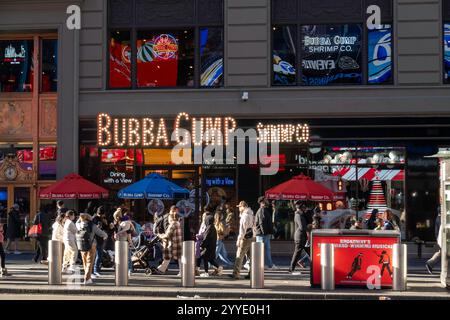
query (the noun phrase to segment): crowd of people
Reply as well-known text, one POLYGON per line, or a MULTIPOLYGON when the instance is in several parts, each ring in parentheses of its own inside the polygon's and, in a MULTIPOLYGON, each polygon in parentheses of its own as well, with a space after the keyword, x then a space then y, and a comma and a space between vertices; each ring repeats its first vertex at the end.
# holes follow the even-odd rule
MULTIPOLYGON (((49 239, 61 241, 64 246, 62 272, 68 275, 76 272, 80 260, 84 270, 84 284, 90 284, 101 275, 105 255, 109 255, 108 251, 114 250, 114 241, 126 241, 129 245, 128 264, 129 276, 133 273, 135 259, 131 256, 142 243, 152 243, 152 259, 155 263, 150 269, 152 274, 161 275, 166 273, 172 260, 179 264, 181 257, 183 235, 178 208, 171 205, 169 212, 154 216, 154 222, 141 225, 133 220, 133 213, 124 206, 115 207, 112 216, 107 214, 104 206, 95 207, 91 201, 85 210, 79 214, 65 207, 64 201, 59 200, 55 215, 42 206, 31 224, 40 226, 40 231, 36 238, 36 252, 32 260, 37 263, 47 264, 48 244, 49 239)), ((263 243, 265 252, 264 261, 266 269, 278 269, 273 262, 271 254, 271 242, 277 231, 276 222, 274 218, 276 207, 264 197, 260 197, 257 202, 259 207, 255 213, 245 201, 240 201, 237 206, 239 213, 239 229, 234 231, 235 213, 229 203, 215 206, 207 205, 202 212, 200 227, 195 235, 196 275, 201 277, 218 276, 222 275, 224 266, 232 268, 231 279, 239 279, 242 268, 249 270, 246 279, 250 277, 251 244, 255 241, 263 243), (229 256, 223 240, 232 235, 236 237, 236 256, 233 263, 229 256)), ((317 205, 310 206, 305 202, 297 201, 291 203, 294 214, 294 249, 289 267, 289 273, 298 274, 295 267, 306 268, 306 262, 311 262, 310 253, 310 236, 312 230, 321 228, 322 212, 317 205)), ((381 217, 375 208, 367 221, 353 220, 350 229, 391 230, 399 229, 389 209, 381 217)), ((13 207, 8 216, 8 226, 6 250, 3 247, 4 237, 3 226, 0 222, 0 251, 2 275, 8 275, 5 265, 5 251, 13 244, 16 253, 19 235, 17 230, 18 208, 13 207)))

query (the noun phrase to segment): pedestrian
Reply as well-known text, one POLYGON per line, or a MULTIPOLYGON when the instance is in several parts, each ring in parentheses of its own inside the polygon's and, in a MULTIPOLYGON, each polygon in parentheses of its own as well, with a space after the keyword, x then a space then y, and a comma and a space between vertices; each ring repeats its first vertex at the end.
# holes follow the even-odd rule
POLYGON ((59 241, 63 242, 64 234, 64 226, 65 220, 66 218, 64 213, 62 213, 57 216, 54 223, 52 225, 52 240, 59 241))
MULTIPOLYGON (((153 233, 156 235, 161 234, 165 234, 166 231, 169 225, 169 214, 167 211, 167 213, 156 214, 155 218, 155 222, 153 226, 153 233)), ((163 259, 163 247, 162 242, 158 242, 155 246, 155 259, 160 262, 158 264, 162 263, 163 259)))
POLYGON ((1 263, 0 276, 7 276, 9 275, 6 268, 6 255, 3 247, 4 237, 4 230, 3 228, 4 224, 2 223, 0 223, 0 255, 1 263))
MULTIPOLYGON (((307 241, 305 247, 309 249, 310 251, 311 243, 311 231, 314 229, 318 229, 321 227, 315 228, 317 227, 313 224, 308 224, 307 227, 307 241)), ((301 257, 297 264, 301 269, 305 269, 306 267, 304 261, 308 260, 309 263, 311 263, 311 259, 310 256, 306 250, 305 251, 303 257, 301 257)))
POLYGON ((219 211, 217 211, 214 217, 214 222, 217 233, 216 259, 217 258, 221 260, 226 266, 230 266, 233 264, 232 263, 229 258, 228 255, 224 242, 225 236, 226 238, 229 233, 230 228, 224 223, 223 217, 223 213, 219 211))
MULTIPOLYGON (((205 272, 199 276, 204 277, 209 277, 209 264, 215 267, 213 274, 218 276, 222 275, 223 267, 218 264, 216 260, 217 235, 217 231, 214 224, 214 216, 210 215, 205 215, 205 230, 203 234, 203 239, 200 245, 200 255, 199 262, 203 261, 204 267, 205 272)), ((200 268, 200 263, 196 266, 200 268)))
MULTIPOLYGON (((106 242, 102 237, 95 235, 97 247, 96 245, 96 252, 93 271, 93 274, 96 278, 101 276, 100 272, 101 272, 103 252, 106 242)), ((98 228, 106 233, 109 228, 108 221, 107 223, 105 211, 103 206, 99 206, 96 211, 95 215, 92 219, 92 221, 98 228)))
POLYGON ((393 216, 393 214, 391 210, 387 209, 385 212, 384 217, 384 223, 383 230, 399 230, 398 226, 395 222, 393 216))
MULTIPOLYGON (((246 254, 249 253, 253 240, 254 232, 254 215, 251 209, 245 201, 240 201, 238 206, 240 214, 239 232, 236 244, 237 247, 236 258, 232 275, 229 276, 234 279, 239 279, 240 273, 242 266, 243 260, 246 254)), ((250 270, 249 273, 245 278, 250 278, 250 270)))
POLYGON ((373 209, 369 218, 369 219, 366 220, 366 228, 369 230, 374 230, 377 226, 376 219, 377 221, 378 214, 379 212, 377 208, 373 209))
POLYGON ((269 208, 269 206, 265 198, 263 196, 258 198, 258 203, 260 206, 256 213, 255 220, 256 242, 260 242, 264 244, 265 262, 266 267, 270 269, 277 269, 272 260, 271 253, 271 248, 270 243, 273 233, 272 211, 269 208))
POLYGON ((116 241, 124 241, 128 242, 128 248, 129 246, 128 255, 128 273, 130 277, 133 271, 132 256, 132 235, 134 227, 128 215, 123 214, 127 212, 125 208, 118 208, 114 214, 114 218, 117 224, 118 223, 117 227, 117 231, 114 237, 116 241))
POLYGON ((97 243, 96 242, 96 237, 99 237, 106 241, 108 235, 103 231, 99 229, 97 225, 92 222, 92 218, 89 214, 85 213, 81 213, 79 219, 76 223, 77 233, 76 235, 77 245, 81 253, 82 260, 83 264, 84 274, 84 285, 93 284, 92 279, 96 279, 96 275, 92 275, 93 266, 97 243))
POLYGON ((179 222, 178 209, 174 204, 170 209, 169 216, 169 224, 165 233, 163 234, 158 234, 158 237, 163 241, 164 257, 163 261, 156 270, 157 274, 163 274, 167 271, 170 261, 173 260, 179 262, 181 258, 182 238, 181 226, 179 222))
MULTIPOLYGON (((195 248, 196 266, 200 268, 201 260, 201 246, 202 242, 204 239, 204 233, 206 229, 206 225, 205 223, 207 215, 211 214, 210 213, 209 210, 209 206, 206 206, 202 215, 202 217, 200 227, 198 232, 195 236, 195 248)), ((196 276, 200 274, 197 268, 196 271, 196 276)))
POLYGON ((9 253, 11 243, 14 243, 14 254, 22 254, 18 250, 18 242, 21 236, 21 220, 19 211, 20 207, 16 202, 11 209, 8 214, 7 225, 7 232, 6 230, 7 241, 5 249, 6 253, 9 253))
POLYGON ((76 237, 77 229, 75 223, 73 222, 75 219, 75 212, 72 210, 68 210, 65 214, 65 218, 63 232, 63 237, 64 249, 62 270, 63 274, 65 272, 71 273, 75 272, 75 265, 77 260, 78 254, 78 249, 76 241, 76 237))
POLYGON ((351 230, 360 230, 364 228, 362 228, 362 224, 361 220, 357 219, 359 220, 354 220, 354 221, 350 229, 351 230))
POLYGON ((434 267, 438 262, 441 258, 442 246, 442 238, 443 228, 441 224, 441 217, 440 213, 439 213, 435 221, 435 234, 438 246, 439 246, 439 250, 433 254, 433 255, 425 264, 425 266, 427 270, 430 275, 433 274, 433 269, 434 267))
POLYGON ((295 272, 295 268, 301 256, 303 249, 309 256, 310 254, 309 249, 306 245, 308 236, 307 235, 307 209, 305 204, 301 204, 300 202, 296 202, 295 207, 296 209, 294 217, 295 228, 294 239, 295 247, 290 266, 289 270, 292 274, 296 274, 295 272))
POLYGON ((42 233, 37 235, 37 239, 36 237, 38 247, 37 248, 36 253, 33 259, 36 264, 38 261, 40 256, 42 256, 41 264, 48 264, 47 258, 48 252, 48 242, 51 235, 50 226, 50 214, 46 211, 46 207, 41 203, 40 209, 33 221, 33 225, 41 225, 42 229, 42 233))

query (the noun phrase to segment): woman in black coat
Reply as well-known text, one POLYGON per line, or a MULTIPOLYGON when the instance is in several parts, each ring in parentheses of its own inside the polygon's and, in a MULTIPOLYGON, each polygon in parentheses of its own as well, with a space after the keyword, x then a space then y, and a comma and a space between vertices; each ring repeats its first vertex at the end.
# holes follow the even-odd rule
POLYGON ((7 225, 7 230, 6 234, 7 238, 7 242, 5 250, 8 251, 8 250, 10 246, 11 242, 14 242, 15 248, 14 252, 15 254, 19 254, 18 249, 18 242, 21 237, 21 220, 19 211, 19 207, 16 203, 12 208, 8 214, 7 225))
POLYGON ((209 263, 215 267, 213 275, 222 275, 223 267, 218 264, 216 260, 217 233, 214 223, 214 216, 208 215, 205 219, 205 224, 206 228, 204 234, 204 238, 200 246, 200 250, 201 254, 199 261, 203 260, 205 272, 200 276, 204 277, 209 277, 208 266, 209 263))

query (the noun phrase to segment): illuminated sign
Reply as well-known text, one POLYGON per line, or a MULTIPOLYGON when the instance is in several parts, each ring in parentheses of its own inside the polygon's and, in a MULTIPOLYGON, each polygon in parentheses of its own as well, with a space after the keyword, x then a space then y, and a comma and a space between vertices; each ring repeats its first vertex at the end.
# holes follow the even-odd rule
MULTIPOLYGON (((168 120, 161 118, 158 120, 147 117, 141 118, 113 118, 106 113, 102 113, 97 116, 97 140, 98 146, 105 147, 133 147, 137 146, 144 147, 168 147, 171 136, 167 126, 168 120)), ((232 117, 191 117, 188 113, 182 112, 177 115, 173 123, 174 143, 180 145, 188 145, 193 144, 194 146, 209 145, 223 145, 227 146, 238 129, 236 120, 232 117)), ((248 130, 254 130, 259 143, 305 143, 309 142, 310 134, 308 124, 268 124, 258 123, 257 128, 248 130)))
POLYGON ((234 186, 235 182, 235 181, 233 178, 229 177, 212 177, 210 178, 206 178, 205 181, 206 186, 212 187, 213 186, 234 186))
POLYGON ((156 38, 154 42, 153 49, 157 57, 158 57, 164 60, 168 60, 174 58, 176 55, 178 51, 178 46, 177 41, 172 35, 166 34, 162 34, 156 38))
POLYGON ((4 58, 4 62, 9 62, 12 64, 19 64, 25 60, 26 56, 26 51, 23 45, 20 46, 20 52, 17 52, 15 47, 14 47, 10 44, 9 46, 5 48, 4 58))

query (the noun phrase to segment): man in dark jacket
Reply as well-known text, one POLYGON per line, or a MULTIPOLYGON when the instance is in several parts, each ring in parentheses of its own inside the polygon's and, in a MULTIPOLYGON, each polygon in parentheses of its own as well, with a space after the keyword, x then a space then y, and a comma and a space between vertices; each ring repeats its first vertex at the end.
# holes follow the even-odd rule
POLYGON ((46 207, 41 204, 40 209, 33 221, 33 225, 37 225, 41 224, 42 228, 42 233, 36 238, 38 246, 36 253, 33 259, 36 263, 38 260, 41 254, 42 256, 41 264, 47 264, 48 246, 48 242, 50 238, 51 234, 50 228, 51 224, 50 214, 46 211, 46 207))
POLYGON ((265 260, 265 264, 269 269, 273 269, 277 268, 273 263, 271 256, 271 250, 270 243, 273 232, 272 210, 270 210, 265 198, 263 197, 259 197, 258 200, 260 207, 256 213, 255 221, 256 237, 256 241, 264 243, 265 260))
MULTIPOLYGON (((103 238, 96 235, 95 237, 97 245, 96 248, 96 253, 93 270, 93 274, 94 278, 99 277, 101 269, 102 264, 103 252, 105 245, 105 241, 103 238)), ((108 222, 106 218, 106 214, 103 206, 99 206, 96 211, 96 213, 92 220, 92 221, 101 231, 107 232, 109 228, 108 222)))
POLYGON ((5 249, 7 254, 11 243, 14 242, 15 247, 14 254, 21 254, 18 250, 18 242, 21 237, 21 220, 19 210, 20 208, 18 204, 14 204, 9 213, 8 212, 6 233, 7 239, 7 243, 5 249))
POLYGON ((289 272, 294 273, 295 268, 303 250, 310 256, 309 248, 305 246, 307 242, 307 227, 308 223, 307 218, 307 208, 305 204, 301 204, 298 200, 295 205, 296 208, 294 220, 295 226, 295 232, 294 237, 295 247, 291 262, 290 269, 289 267, 289 272))

